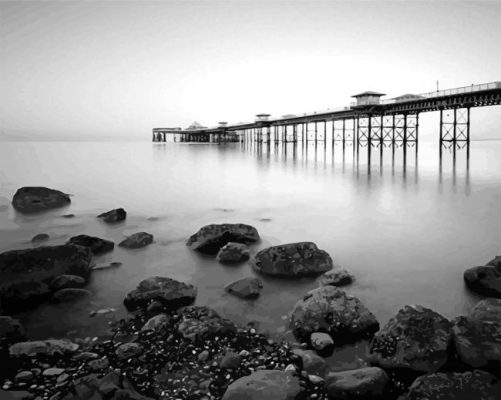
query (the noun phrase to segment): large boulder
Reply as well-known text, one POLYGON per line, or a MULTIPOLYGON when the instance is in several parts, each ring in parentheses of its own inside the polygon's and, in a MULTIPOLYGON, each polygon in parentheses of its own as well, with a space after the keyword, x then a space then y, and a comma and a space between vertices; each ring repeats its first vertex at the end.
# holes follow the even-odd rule
POLYGON ((247 277, 228 283, 224 288, 224 290, 229 293, 236 295, 238 297, 246 299, 254 299, 258 297, 263 287, 262 281, 257 278, 247 277))
POLYGON ((236 327, 234 323, 227 319, 220 317, 216 311, 206 306, 191 306, 183 310, 181 314, 182 319, 178 327, 178 330, 181 335, 186 338, 194 341, 206 339, 206 338, 236 332, 236 327))
POLYGON ((72 244, 78 245, 89 248, 91 249, 93 255, 97 255, 108 252, 113 250, 115 244, 111 241, 99 238, 100 237, 95 237, 82 234, 77 236, 71 237, 67 243, 72 244))
POLYGON ((30 213, 37 212, 69 205, 71 201, 69 195, 57 190, 44 187, 22 187, 16 191, 13 197, 12 204, 17 211, 24 213, 30 213))
POLYGON ((130 249, 136 249, 144 247, 152 243, 153 241, 153 235, 145 232, 137 232, 126 238, 126 239, 119 243, 119 246, 130 249))
POLYGON ((222 399, 223 400, 292 400, 299 399, 303 391, 299 379, 289 372, 274 370, 259 370, 250 375, 238 379, 229 385, 222 399))
POLYGON ((250 253, 249 249, 246 244, 230 242, 225 245, 221 248, 217 254, 216 259, 220 262, 226 264, 230 264, 239 263, 248 260, 250 257, 250 253))
POLYGON ((23 356, 30 357, 35 357, 39 355, 47 355, 51 356, 56 355, 73 354, 78 350, 79 346, 76 344, 66 339, 48 339, 50 340, 19 342, 9 347, 9 354, 14 357, 19 357, 23 356))
POLYGON ((211 224, 203 227, 189 238, 186 243, 189 248, 207 254, 216 255, 222 247, 231 242, 246 243, 256 242, 260 240, 259 234, 255 228, 249 225, 243 224, 211 224))
POLYGON ((52 291, 57 291, 61 289, 74 288, 80 288, 84 286, 86 282, 86 280, 80 276, 72 275, 68 275, 60 275, 51 280, 50 287, 52 291))
POLYGON ((464 280, 467 286, 472 290, 482 295, 492 297, 501 298, 501 256, 497 256, 484 266, 479 266, 468 269, 464 272, 464 280))
POLYGON ((404 398, 406 400, 498 400, 501 393, 501 388, 500 383, 496 383, 496 378, 488 373, 480 370, 475 370, 462 373, 434 373, 422 376, 416 379, 410 387, 408 392, 404 398))
POLYGON ((97 218, 101 219, 103 222, 108 223, 116 223, 125 220, 127 215, 126 211, 122 208, 117 208, 119 209, 114 209, 107 212, 102 213, 97 216, 97 218))
POLYGON ((319 249, 313 242, 299 242, 269 247, 258 252, 251 264, 255 271, 263 274, 281 277, 297 277, 317 275, 333 269, 333 262, 328 253, 319 249))
POLYGON ((360 399, 382 399, 385 391, 386 386, 389 382, 389 378, 385 371, 377 367, 366 367, 358 369, 339 372, 330 371, 326 374, 325 381, 325 385, 328 393, 331 398, 342 400, 360 399))
POLYGON ((430 309, 419 306, 405 306, 376 334, 371 344, 370 353, 370 359, 372 363, 386 369, 401 368, 426 373, 438 371, 448 361, 448 347, 451 340, 451 324, 446 318, 430 309))
POLYGON ((192 285, 177 281, 169 278, 156 276, 148 278, 140 282, 137 288, 129 293, 124 300, 124 304, 129 311, 133 311, 139 309, 146 309, 151 302, 156 301, 160 303, 168 310, 174 310, 184 306, 190 305, 195 300, 196 294, 196 288, 192 285))
POLYGON ((331 336, 335 345, 351 342, 363 337, 369 337, 380 328, 375 317, 359 299, 348 295, 340 289, 332 286, 325 286, 310 291, 299 301, 294 305, 291 315, 290 326, 296 339, 302 342, 309 342, 311 334, 315 332, 325 332, 331 336))

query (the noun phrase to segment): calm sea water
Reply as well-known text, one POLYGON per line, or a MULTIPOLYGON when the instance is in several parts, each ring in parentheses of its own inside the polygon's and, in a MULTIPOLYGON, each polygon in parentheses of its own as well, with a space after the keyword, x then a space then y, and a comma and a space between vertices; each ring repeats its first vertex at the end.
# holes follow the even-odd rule
POLYGON ((254 274, 248 265, 224 266, 187 249, 184 243, 187 237, 208 223, 239 222, 255 225, 262 237, 262 242, 252 247, 253 252, 270 245, 299 241, 312 241, 331 254, 336 264, 352 272, 357 280, 345 290, 361 299, 383 324, 405 304, 420 304, 432 308, 450 318, 466 312, 479 299, 464 288, 462 275, 465 268, 485 263, 501 251, 501 215, 499 211, 501 196, 501 142, 472 142, 468 167, 464 150, 457 150, 455 165, 451 152, 445 151, 441 169, 439 164, 437 143, 420 142, 417 156, 415 148, 407 148, 405 158, 403 148, 373 149, 371 167, 367 165, 366 149, 361 149, 357 160, 352 147, 313 145, 305 147, 262 146, 156 143, 96 143, 80 142, 0 143, 0 251, 33 247, 29 240, 37 233, 50 233, 49 245, 62 244, 71 236, 83 233, 119 241, 132 232, 146 231, 155 235, 155 243, 146 248, 133 251, 117 248, 97 261, 123 261, 121 268, 94 272, 88 287, 93 293, 92 298, 73 305, 42 305, 34 311, 20 315, 32 338, 71 335, 83 336, 103 333, 110 321, 126 314, 121 301, 144 278, 155 274, 191 282, 199 288, 196 304, 209 304, 222 314, 243 324, 254 321, 260 330, 274 334, 284 334, 286 316, 295 302, 308 290, 317 286, 315 280, 285 281, 263 277, 264 291, 256 301, 243 301, 224 293, 223 286, 231 280, 254 274), (10 201, 17 188, 25 185, 41 185, 55 188, 73 194, 71 206, 35 216, 23 216, 13 211, 10 201), (126 224, 108 227, 95 218, 97 214, 115 207, 123 207, 129 212, 126 224), (110 307, 118 309, 114 314, 89 318, 89 311, 110 307), (75 213, 74 219, 60 218, 65 213, 75 213))

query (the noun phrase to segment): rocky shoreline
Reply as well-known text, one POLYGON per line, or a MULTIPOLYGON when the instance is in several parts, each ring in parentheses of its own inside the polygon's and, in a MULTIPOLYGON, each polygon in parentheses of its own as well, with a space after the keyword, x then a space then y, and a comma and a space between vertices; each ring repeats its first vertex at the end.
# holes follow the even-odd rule
MULTIPOLYGON (((382 327, 366 305, 339 287, 351 283, 353 277, 348 271, 334 267, 331 256, 311 242, 292 243, 264 248, 253 256, 246 244, 260 242, 260 235, 253 226, 242 224, 211 224, 203 227, 186 241, 190 249, 215 257, 220 262, 229 265, 248 261, 255 274, 287 279, 318 277, 319 287, 300 297, 290 313, 289 327, 295 336, 296 342, 275 341, 260 333, 252 326, 238 326, 209 307, 192 305, 197 297, 197 287, 167 277, 155 276, 141 281, 135 290, 124 294, 124 304, 130 316, 111 325, 109 334, 101 337, 69 340, 62 338, 28 342, 23 326, 14 318, 17 312, 32 308, 44 301, 71 302, 92 294, 83 287, 93 271, 92 256, 113 250, 114 242, 85 235, 75 236, 63 245, 11 251, 0 254, 0 398, 48 400, 197 399, 273 399, 420 400, 465 399, 494 400, 501 397, 501 257, 496 257, 484 267, 475 267, 465 271, 465 284, 473 290, 491 296, 480 301, 467 316, 460 316, 450 321, 435 311, 418 305, 406 305, 382 327), (326 359, 334 349, 360 340, 370 341, 368 360, 357 369, 342 371, 331 369, 326 359)), ((67 194, 51 188, 20 188, 12 200, 17 212, 36 212, 65 205, 72 202, 67 194)), ((251 301, 259 296, 263 285, 259 278, 251 276, 226 284, 225 290, 235 296, 235 301, 251 301)), ((118 245, 130 249, 137 249, 154 243, 153 234, 136 232, 118 245)), ((98 215, 104 224, 125 223, 127 212, 121 208, 98 215)))

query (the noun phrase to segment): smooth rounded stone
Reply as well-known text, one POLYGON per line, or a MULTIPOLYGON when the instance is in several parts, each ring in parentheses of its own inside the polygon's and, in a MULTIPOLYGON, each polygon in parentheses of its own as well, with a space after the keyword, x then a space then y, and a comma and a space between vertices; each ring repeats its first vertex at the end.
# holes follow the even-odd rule
POLYGON ((42 233, 35 235, 31 240, 31 242, 36 243, 38 243, 46 241, 50 239, 50 237, 48 234, 44 233, 42 233))
POLYGON ((224 355, 220 361, 219 366, 222 368, 238 368, 240 365, 242 360, 241 356, 236 353, 232 351, 227 351, 224 355))
POLYGON ((222 334, 226 334, 232 332, 236 332, 237 328, 233 322, 227 319, 220 317, 218 313, 212 309, 206 306, 191 306, 184 309, 181 314, 182 319, 178 327, 178 332, 184 337, 193 341, 203 339, 209 336, 214 336, 222 334))
POLYGON ((501 388, 500 383, 496 383, 496 378, 486 372, 477 370, 461 373, 434 373, 418 377, 412 384, 409 389, 408 393, 404 396, 404 400, 493 400, 498 399, 501 392, 501 388))
POLYGON ((72 244, 79 245, 85 247, 90 248, 93 255, 97 255, 105 253, 113 250, 114 246, 114 242, 104 239, 97 237, 82 234, 72 237, 68 240, 67 244, 72 244))
POLYGON ((263 284, 261 280, 257 278, 247 277, 232 282, 228 284, 224 287, 224 290, 229 293, 233 294, 241 298, 248 299, 253 299, 258 298, 263 287, 263 284))
POLYGON ((43 371, 42 375, 46 377, 56 377, 64 373, 65 369, 59 368, 48 368, 43 371))
POLYGON ((324 358, 321 357, 311 350, 295 349, 291 352, 300 357, 302 361, 302 367, 308 374, 312 374, 320 376, 324 376, 325 373, 328 366, 324 358))
POLYGON ((484 266, 478 266, 467 269, 464 273, 464 280, 467 286, 472 290, 482 295, 490 297, 501 298, 501 256, 497 256, 484 266))
POLYGON ((114 209, 107 212, 102 213, 97 216, 97 218, 101 219, 103 222, 108 223, 116 223, 125 220, 127 215, 126 211, 122 208, 117 208, 119 209, 114 209))
POLYGON ((215 258, 220 262, 230 264, 235 263, 239 263, 248 260, 250 257, 250 253, 249 249, 246 244, 239 243, 229 242, 220 249, 215 258))
POLYGON ((25 335, 25 330, 23 326, 20 321, 9 316, 0 316, 0 338, 5 337, 11 339, 23 338, 25 335))
POLYGON ((335 286, 342 286, 350 284, 353 280, 353 276, 345 269, 336 269, 327 272, 320 276, 319 281, 319 286, 326 286, 330 285, 335 286))
POLYGON ((98 359, 89 361, 88 364, 87 364, 92 371, 99 371, 108 368, 110 364, 108 359, 105 355, 105 357, 98 359))
POLYGON ((14 357, 26 356, 29 357, 35 357, 39 355, 50 355, 48 356, 59 354, 61 355, 66 354, 74 354, 80 346, 66 339, 49 339, 42 341, 29 341, 17 343, 9 347, 9 354, 14 357))
POLYGON ((315 243, 309 242, 299 242, 269 247, 259 251, 251 262, 253 269, 260 273, 280 277, 296 278, 306 276, 311 276, 320 274, 333 269, 333 261, 328 253, 318 248, 315 243))
POLYGON ((60 275, 52 279, 50 283, 50 287, 52 291, 57 291, 62 289, 75 288, 80 288, 84 286, 86 282, 84 278, 74 275, 60 275))
POLYGON ((402 368, 425 373, 436 372, 447 362, 448 356, 447 349, 451 340, 452 331, 451 324, 446 318, 430 309, 419 306, 411 306, 407 305, 400 309, 396 316, 390 319, 388 323, 376 334, 371 344, 370 353, 370 359, 372 363, 386 369, 390 368, 402 368))
POLYGON ((65 289, 61 289, 55 292, 51 297, 51 301, 55 303, 59 303, 74 302, 91 296, 92 294, 91 292, 85 289, 77 288, 67 288, 65 289))
POLYGON ((336 345, 352 342, 364 337, 369 337, 380 328, 375 317, 359 299, 348 295, 340 289, 332 286, 325 286, 310 291, 300 300, 294 306, 291 314, 290 325, 294 335, 299 342, 309 343, 311 334, 315 332, 324 332, 329 334, 336 345))
POLYGON ((343 400, 360 399, 358 398, 369 399, 383 399, 384 392, 385 388, 389 381, 389 378, 385 371, 377 367, 367 367, 358 369, 339 372, 329 371, 325 377, 325 386, 330 397, 336 399, 343 400))
POLYGON ((496 322, 501 324, 501 299, 491 298, 487 298, 478 302, 473 308, 470 313, 470 317, 474 319, 483 321, 488 322, 496 322))
POLYGON ((57 190, 44 187, 22 187, 16 191, 13 197, 12 202, 13 207, 18 211, 24 213, 32 213, 65 206, 71 203, 69 195, 57 190))
POLYGON ((126 239, 119 243, 119 246, 129 249, 136 249, 141 248, 153 243, 153 235, 145 232, 137 232, 127 237, 126 239))
POLYGON ((334 346, 334 342, 332 338, 329 334, 322 332, 315 332, 311 334, 310 338, 310 342, 313 348, 319 352, 326 352, 330 349, 331 351, 334 346))
POLYGON ((143 353, 144 349, 140 344, 136 343, 126 343, 121 345, 116 349, 115 353, 118 359, 122 360, 141 355, 143 353))
POLYGON ((129 311, 133 311, 141 308, 146 309, 152 301, 157 301, 162 304, 165 309, 174 310, 184 306, 190 305, 194 302, 197 292, 194 286, 168 278, 155 276, 148 278, 140 282, 137 288, 129 293, 124 300, 124 304, 129 311))
POLYGON ((145 323, 141 329, 142 331, 149 330, 153 330, 155 331, 160 329, 167 325, 169 321, 167 315, 163 314, 159 314, 151 318, 145 323))
POLYGON ((258 370, 250 375, 238 379, 229 385, 221 400, 294 400, 299 398, 304 390, 301 386, 298 378, 294 376, 292 372, 287 372, 275 370, 258 370))
POLYGON ((11 313, 17 313, 35 307, 49 299, 51 295, 51 291, 48 285, 41 281, 30 279, 17 279, 4 283, 0 283, 0 303, 5 311, 11 313))
POLYGON ((34 379, 34 375, 33 372, 29 371, 22 371, 17 374, 16 375, 14 379, 15 382, 29 382, 33 380, 34 379))
POLYGON ((189 248, 206 254, 215 255, 219 252, 222 247, 231 242, 241 243, 248 244, 246 243, 258 242, 260 238, 256 228, 245 224, 211 224, 203 227, 189 238, 186 243, 189 248))

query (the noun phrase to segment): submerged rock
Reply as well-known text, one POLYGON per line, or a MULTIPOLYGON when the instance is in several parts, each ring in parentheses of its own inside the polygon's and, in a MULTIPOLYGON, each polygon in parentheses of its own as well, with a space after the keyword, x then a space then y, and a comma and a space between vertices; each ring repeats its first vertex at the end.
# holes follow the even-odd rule
POLYGON ((38 243, 46 241, 50 239, 50 237, 48 234, 44 233, 42 233, 35 235, 31 240, 32 243, 38 243))
POLYGON ((9 354, 14 357, 24 356, 31 357, 35 357, 39 355, 47 355, 51 356, 57 354, 61 355, 66 354, 73 354, 78 350, 79 346, 76 344, 66 339, 48 339, 50 340, 19 342, 9 347, 9 354))
POLYGON ((220 317, 218 313, 209 307, 203 306, 189 306, 181 312, 182 319, 178 327, 179 333, 184 337, 193 341, 203 339, 209 336, 215 336, 219 334, 225 334, 231 332, 235 332, 237 328, 234 323, 227 319, 220 317))
POLYGON ((80 288, 84 286, 86 282, 86 280, 80 276, 72 275, 68 275, 60 275, 51 280, 50 287, 52 291, 57 291, 61 289, 74 288, 80 288))
POLYGON ((389 381, 389 378, 385 371, 377 367, 367 367, 359 369, 337 372, 328 372, 325 379, 325 383, 329 396, 334 399, 344 400, 359 399, 383 399, 385 388, 389 381))
POLYGON ((246 244, 230 242, 225 245, 221 248, 217 254, 216 258, 219 262, 229 264, 242 262, 248 260, 250 257, 250 253, 249 249, 246 244))
POLYGON ((419 306, 405 306, 376 334, 371 345, 370 354, 371 362, 386 369, 390 368, 402 368, 420 372, 436 372, 447 362, 448 356, 447 349, 451 340, 451 324, 446 318, 430 309, 419 306))
POLYGON ((44 187, 22 187, 16 191, 13 197, 12 204, 17 211, 25 213, 30 213, 37 212, 69 205, 71 201, 69 195, 57 190, 44 187))
POLYGON ((177 281, 169 278, 156 276, 148 278, 140 282, 137 288, 129 293, 124 300, 124 304, 129 311, 133 311, 141 308, 146 309, 152 301, 157 301, 163 305, 167 310, 174 310, 181 307, 189 305, 195 300, 196 294, 196 288, 192 285, 177 281))
POLYGON ((342 286, 350 284, 353 280, 353 276, 345 269, 336 269, 327 272, 320 276, 319 281, 319 286, 325 286, 329 285, 334 286, 342 286))
POLYGON ((329 254, 319 249, 313 242, 300 242, 275 246, 264 249, 257 253, 251 264, 255 271, 263 274, 284 277, 298 277, 316 275, 333 269, 333 262, 329 254))
POLYGON ((49 299, 51 295, 51 291, 48 285, 41 281, 27 278, 25 279, 17 279, 0 283, 0 303, 5 311, 11 313, 15 313, 35 307, 49 299))
POLYGON ((111 241, 107 240, 96 237, 85 235, 81 235, 75 236, 70 238, 67 243, 72 244, 78 245, 89 248, 92 252, 93 255, 97 255, 108 252, 113 250, 115 244, 111 241))
POLYGON ((130 249, 136 249, 141 248, 153 243, 153 235, 145 232, 137 232, 126 238, 126 239, 119 243, 119 246, 130 249))
POLYGON ((192 249, 207 254, 216 255, 222 247, 231 242, 246 243, 256 242, 260 240, 259 234, 255 228, 249 225, 243 224, 211 224, 203 227, 189 238, 186 244, 192 249))
POLYGON ((67 288, 65 289, 61 289, 55 292, 52 296, 51 301, 57 303, 75 302, 84 298, 90 297, 92 294, 91 292, 85 289, 77 288, 67 288))
POLYGON ((290 321, 290 326, 296 339, 301 342, 309 343, 311 334, 315 332, 324 332, 329 334, 337 345, 354 341, 360 338, 370 336, 379 329, 379 324, 375 317, 359 299, 348 295, 342 290, 332 286, 325 286, 313 290, 307 293, 304 298, 297 302, 293 308, 290 321))
POLYGON ((126 211, 122 208, 117 208, 119 209, 114 209, 107 212, 102 213, 97 216, 97 218, 101 219, 103 222, 108 223, 116 223, 125 220, 127 215, 126 211))
POLYGON ((485 296, 501 298, 501 256, 497 256, 485 266, 479 266, 468 269, 464 272, 464 281, 469 288, 474 291, 485 296))
POLYGON ((253 299, 258 297, 263 287, 263 283, 260 279, 256 278, 247 277, 232 282, 228 284, 224 287, 225 291, 232 294, 245 299, 253 299))

